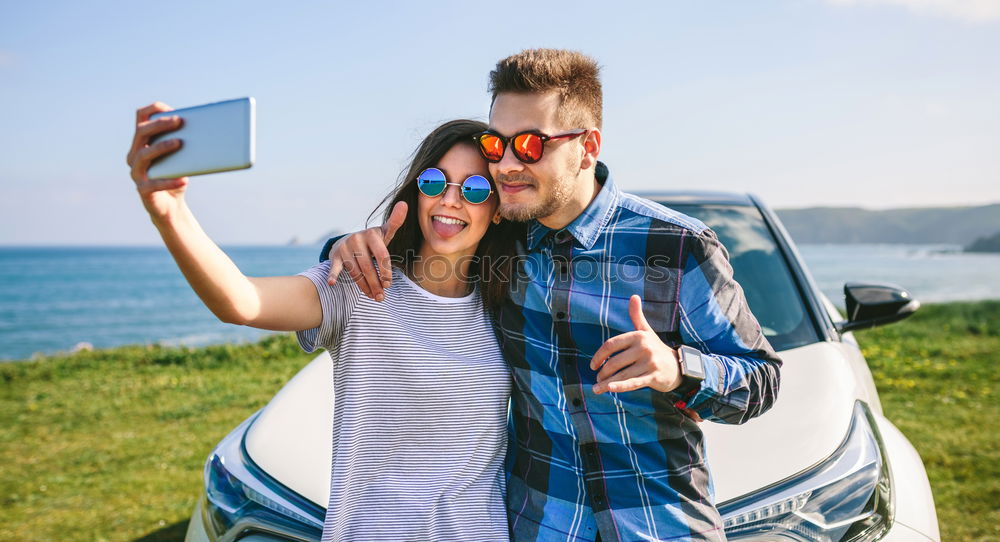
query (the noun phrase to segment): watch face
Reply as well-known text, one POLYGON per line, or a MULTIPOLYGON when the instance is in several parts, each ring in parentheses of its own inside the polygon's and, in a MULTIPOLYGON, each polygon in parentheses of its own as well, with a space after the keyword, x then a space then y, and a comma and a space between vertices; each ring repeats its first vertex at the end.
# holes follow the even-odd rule
POLYGON ((691 372, 695 373, 699 375, 704 375, 704 369, 703 364, 700 353, 696 355, 693 355, 687 358, 691 372))
POLYGON ((686 346, 683 350, 683 359, 686 373, 690 376, 701 378, 704 378, 704 367, 701 353, 697 350, 686 346))

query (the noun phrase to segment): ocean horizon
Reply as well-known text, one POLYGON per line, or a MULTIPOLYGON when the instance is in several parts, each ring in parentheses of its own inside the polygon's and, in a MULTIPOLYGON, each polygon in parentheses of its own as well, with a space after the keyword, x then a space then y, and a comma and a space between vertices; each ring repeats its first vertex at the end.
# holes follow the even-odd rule
MULTIPOLYGON (((271 332, 221 322, 197 299, 164 246, 0 246, 0 361, 16 361, 73 350, 78 347, 107 348, 131 344, 150 344, 195 346, 256 341, 271 332)), ((819 287, 836 305, 843 306, 843 283, 847 281, 890 282, 906 288, 922 303, 1000 299, 1000 254, 963 253, 959 245, 915 245, 891 244, 825 245, 801 244, 797 246, 819 287)), ((245 274, 253 276, 292 275, 317 264, 319 244, 301 245, 233 245, 222 247, 245 274)))

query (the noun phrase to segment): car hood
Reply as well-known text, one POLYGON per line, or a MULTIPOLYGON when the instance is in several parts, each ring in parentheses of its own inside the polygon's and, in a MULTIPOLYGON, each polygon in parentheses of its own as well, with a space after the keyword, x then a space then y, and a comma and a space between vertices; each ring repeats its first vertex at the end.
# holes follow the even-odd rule
MULTIPOLYGON (((715 485, 717 502, 723 502, 755 491, 803 471, 831 455, 846 435, 855 399, 864 396, 842 351, 837 343, 817 343, 780 353, 783 361, 779 398, 769 412, 742 425, 734 426, 708 422, 702 424, 707 443, 709 463, 715 485)), ((248 431, 245 442, 248 454, 256 464, 282 484, 325 509, 329 492, 333 408, 332 364, 329 356, 323 352, 289 381, 261 412, 248 431)))

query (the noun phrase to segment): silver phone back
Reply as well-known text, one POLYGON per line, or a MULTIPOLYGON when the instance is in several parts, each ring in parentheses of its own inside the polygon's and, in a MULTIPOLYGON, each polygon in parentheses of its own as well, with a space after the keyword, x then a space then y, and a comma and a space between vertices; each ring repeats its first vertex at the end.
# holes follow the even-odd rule
POLYGON ((184 125, 178 130, 163 134, 152 140, 150 144, 160 139, 180 138, 184 143, 181 149, 154 162, 148 170, 148 176, 152 179, 174 178, 250 168, 255 160, 255 99, 248 97, 169 111, 152 115, 151 119, 167 116, 181 116, 184 125))

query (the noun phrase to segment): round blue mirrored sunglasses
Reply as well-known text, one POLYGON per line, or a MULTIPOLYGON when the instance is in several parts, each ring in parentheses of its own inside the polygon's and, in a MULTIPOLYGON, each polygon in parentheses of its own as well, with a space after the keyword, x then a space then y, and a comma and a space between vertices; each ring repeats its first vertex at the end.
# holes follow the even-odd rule
POLYGON ((427 168, 417 178, 417 187, 421 193, 429 197, 436 197, 443 194, 448 185, 455 185, 460 187, 461 193, 465 200, 472 204, 481 204, 489 198, 493 190, 490 182, 484 177, 480 175, 472 175, 466 178, 461 184, 448 182, 444 172, 437 168, 427 168))

